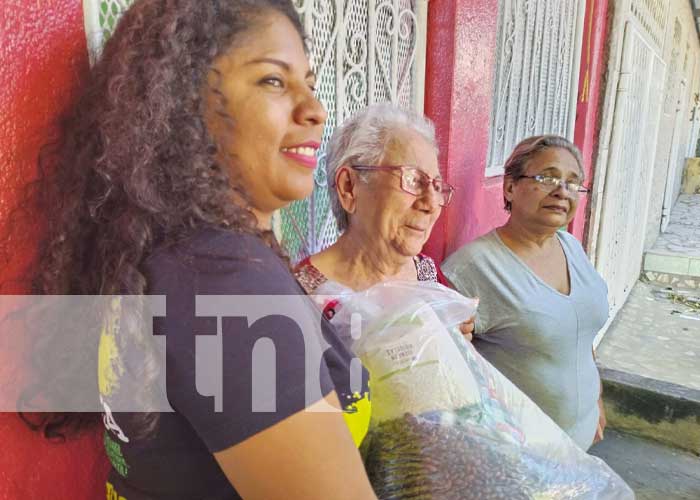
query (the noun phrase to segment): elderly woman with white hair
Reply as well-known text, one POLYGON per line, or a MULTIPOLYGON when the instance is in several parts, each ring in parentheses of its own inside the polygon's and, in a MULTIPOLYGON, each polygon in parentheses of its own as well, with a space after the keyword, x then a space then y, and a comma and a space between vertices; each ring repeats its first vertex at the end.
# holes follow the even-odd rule
MULTIPOLYGON (((303 261, 297 266, 296 277, 308 293, 326 294, 336 292, 340 289, 364 290, 376 284, 390 280, 438 282, 441 275, 432 259, 420 253, 441 211, 452 199, 454 188, 442 179, 439 169, 434 127, 427 119, 388 104, 378 104, 367 108, 351 118, 338 128, 330 141, 326 157, 329 193, 333 211, 342 234, 334 245, 303 261)), ((470 339, 473 322, 466 321, 462 326, 462 332, 470 339)), ((324 312, 329 318, 334 314, 332 302, 324 312)))
POLYGON ((474 347, 536 403, 584 449, 603 437, 605 420, 600 391, 600 380, 592 351, 593 339, 608 319, 607 286, 588 259, 580 243, 571 234, 559 230, 568 225, 576 212, 580 194, 586 192, 581 155, 575 145, 561 137, 548 135, 528 138, 517 145, 505 165, 503 192, 505 208, 511 215, 505 225, 460 248, 443 263, 442 270, 457 290, 466 295, 480 297, 481 303, 476 317, 474 347))

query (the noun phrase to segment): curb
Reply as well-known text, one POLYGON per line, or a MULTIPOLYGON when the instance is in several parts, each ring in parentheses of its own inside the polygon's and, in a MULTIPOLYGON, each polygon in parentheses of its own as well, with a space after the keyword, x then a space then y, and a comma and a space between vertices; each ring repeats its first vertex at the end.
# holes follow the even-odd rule
POLYGON ((603 382, 603 397, 608 425, 612 428, 631 434, 654 440, 664 444, 700 455, 700 390, 690 388, 612 369, 599 367, 601 378, 603 382))

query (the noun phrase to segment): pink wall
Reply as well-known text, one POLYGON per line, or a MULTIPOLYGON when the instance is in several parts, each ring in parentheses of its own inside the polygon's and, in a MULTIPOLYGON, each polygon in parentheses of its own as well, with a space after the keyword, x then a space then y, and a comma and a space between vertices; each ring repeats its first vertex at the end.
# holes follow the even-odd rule
POLYGON ((435 122, 441 157, 441 168, 448 181, 458 189, 454 201, 442 214, 424 250, 439 262, 463 244, 483 234, 506 220, 506 212, 502 209, 501 178, 484 179, 484 169, 487 162, 496 44, 498 0, 430 0, 429 7, 425 110, 428 116, 435 122))
MULTIPOLYGON (((607 22, 608 0, 588 0, 587 7, 581 61, 575 135, 574 141, 581 150, 583 155, 587 183, 590 187, 593 181, 595 157, 599 132, 598 122, 599 102, 601 94, 602 79, 605 69, 605 48, 607 33, 607 22)), ((582 241, 585 239, 586 227, 588 221, 589 201, 589 196, 582 198, 575 218, 569 227, 569 231, 582 241)))
MULTIPOLYGON (((23 184, 34 175, 37 151, 46 136, 49 124, 66 104, 87 66, 87 61, 82 13, 82 2, 78 0, 0 0, 0 114, 0 225, 6 222, 10 211, 17 201, 23 184)), ((63 445, 49 443, 27 429, 14 413, 0 414, 0 434, 3 438, 0 460, 0 500, 37 499, 91 499, 104 497, 104 482, 107 468, 98 433, 63 445)), ((27 289, 14 280, 31 259, 37 234, 36 223, 21 222, 22 235, 16 239, 0 240, 2 255, 10 254, 11 260, 0 260, 1 293, 21 293, 27 289)))
MULTIPOLYGON (((504 223, 507 218, 502 199, 502 177, 486 178, 484 174, 488 153, 496 48, 498 0, 430 0, 429 7, 425 110, 428 116, 435 122, 441 156, 441 168, 448 181, 458 189, 451 206, 444 210, 424 250, 439 262, 465 243, 504 223)), ((604 69, 604 52, 607 0, 588 0, 584 31, 585 35, 575 136, 575 142, 582 148, 588 180, 592 178, 593 157, 597 135, 596 122, 601 73, 604 69)), ((585 197, 569 230, 578 238, 582 239, 586 222, 588 201, 585 197)))

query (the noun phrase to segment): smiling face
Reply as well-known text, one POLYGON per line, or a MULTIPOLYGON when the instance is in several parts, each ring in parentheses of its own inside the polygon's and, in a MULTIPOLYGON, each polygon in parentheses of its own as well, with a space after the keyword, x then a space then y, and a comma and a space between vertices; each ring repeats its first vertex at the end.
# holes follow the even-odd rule
MULTIPOLYGON (((411 257, 418 254, 429 237, 434 224, 441 212, 438 197, 433 189, 427 189, 423 196, 415 196, 404 192, 401 188, 400 171, 373 171, 366 174, 368 182, 356 182, 356 197, 355 212, 349 216, 349 223, 352 230, 373 239, 379 244, 405 257, 411 257)), ((435 148, 416 132, 406 132, 390 144, 380 165, 395 165, 416 166, 432 178, 440 178, 437 155, 435 148)))
POLYGON ((301 37, 289 19, 279 13, 270 13, 258 21, 256 26, 225 54, 215 60, 209 76, 209 89, 218 89, 225 99, 224 110, 228 118, 222 118, 217 111, 220 104, 215 91, 209 90, 207 94, 207 125, 228 160, 223 160, 232 170, 233 182, 241 186, 246 193, 254 211, 263 224, 272 212, 296 200, 307 197, 313 189, 313 175, 317 164, 316 153, 320 145, 326 113, 322 105, 314 96, 315 77, 311 70, 301 37))
MULTIPOLYGON (((528 225, 544 226, 556 230, 566 225, 571 221, 575 214, 579 198, 578 193, 572 193, 560 186, 553 189, 542 185, 530 178, 521 178, 516 180, 506 177, 504 181, 504 197, 512 203, 511 217, 528 225)), ((546 175, 570 181, 581 181, 582 174, 576 159, 570 152, 562 148, 551 147, 539 152, 529 160, 523 173, 527 176, 546 175)))

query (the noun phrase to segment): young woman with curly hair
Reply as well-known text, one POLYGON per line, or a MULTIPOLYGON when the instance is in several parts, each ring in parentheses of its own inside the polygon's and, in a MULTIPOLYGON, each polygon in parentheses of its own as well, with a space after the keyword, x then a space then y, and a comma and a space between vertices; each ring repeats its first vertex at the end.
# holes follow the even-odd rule
MULTIPOLYGON (((351 434, 341 412, 312 411, 367 398, 366 372, 362 371, 362 391, 349 389, 351 356, 326 322, 316 322, 320 343, 327 346, 320 371, 320 398, 308 403, 305 390, 304 345, 281 316, 268 316, 260 328, 223 327, 223 407, 217 411, 197 392, 194 369, 194 297, 205 295, 303 295, 273 235, 270 221, 273 211, 310 194, 326 113, 314 95, 314 79, 303 43, 303 29, 290 0, 138 0, 124 15, 91 73, 86 88, 63 122, 61 140, 45 150, 41 162, 43 175, 36 187, 49 231, 42 247, 34 283, 34 293, 52 295, 166 295, 168 314, 162 326, 167 338, 167 397, 175 412, 134 414, 109 411, 107 383, 94 381, 95 393, 105 405, 105 445, 113 466, 107 485, 107 498, 146 499, 313 498, 375 498, 351 434), (262 413, 251 410, 250 346, 263 337, 273 339, 277 354, 277 408, 262 413)), ((53 413, 30 421, 47 435, 69 434, 99 423, 99 414, 53 413)), ((97 365, 97 350, 114 331, 103 331, 101 339, 46 338, 35 349, 35 356, 49 355, 60 344, 79 342, 89 357, 71 361, 102 374, 114 367, 97 365)), ((67 365, 63 374, 44 374, 43 391, 58 394, 75 367, 67 365)), ((142 375, 144 386, 164 375, 147 358, 142 375)), ((123 348, 123 337, 111 343, 123 348)))

